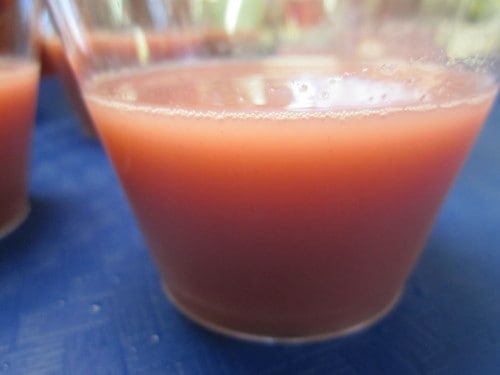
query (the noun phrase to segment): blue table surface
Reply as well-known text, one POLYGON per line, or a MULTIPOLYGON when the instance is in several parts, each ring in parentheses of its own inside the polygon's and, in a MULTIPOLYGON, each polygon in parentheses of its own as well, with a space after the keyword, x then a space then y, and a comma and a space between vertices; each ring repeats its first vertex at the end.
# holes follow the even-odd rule
POLYGON ((496 105, 463 171, 449 195, 422 256, 408 283, 401 302, 386 318, 368 330, 343 339, 307 345, 264 345, 242 342, 210 333, 183 318, 163 296, 156 272, 120 187, 101 147, 97 142, 83 136, 59 83, 46 78, 42 83, 34 137, 30 190, 32 210, 28 219, 15 233, 0 241, 0 373, 17 374, 355 374, 500 374, 500 99, 496 105))

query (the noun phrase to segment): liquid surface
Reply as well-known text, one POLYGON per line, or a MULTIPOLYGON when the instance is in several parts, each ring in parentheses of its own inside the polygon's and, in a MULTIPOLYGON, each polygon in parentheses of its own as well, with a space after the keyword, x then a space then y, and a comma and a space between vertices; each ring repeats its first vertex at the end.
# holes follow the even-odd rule
POLYGON ((440 69, 431 65, 415 64, 411 65, 393 61, 389 61, 368 65, 354 65, 332 59, 312 57, 308 59, 287 61, 279 59, 259 62, 224 64, 217 62, 199 66, 195 64, 183 68, 166 66, 121 73, 119 82, 106 75, 95 79, 89 92, 97 92, 109 102, 115 101, 115 105, 132 106, 136 109, 164 112, 192 110, 191 116, 213 116, 213 112, 205 113, 201 111, 216 111, 218 116, 239 116, 249 112, 258 112, 258 116, 286 118, 317 116, 337 116, 353 115, 355 111, 415 109, 417 106, 427 110, 429 106, 451 106, 468 98, 474 98, 494 89, 494 81, 488 77, 480 77, 470 72, 440 69), (308 112, 305 116, 297 112, 308 112))

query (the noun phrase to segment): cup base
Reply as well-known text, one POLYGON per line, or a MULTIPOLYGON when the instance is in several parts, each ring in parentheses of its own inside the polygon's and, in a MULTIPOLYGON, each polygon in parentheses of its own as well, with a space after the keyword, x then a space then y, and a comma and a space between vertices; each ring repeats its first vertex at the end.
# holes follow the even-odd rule
POLYGON ((299 344, 310 343, 329 340, 346 336, 359 332, 373 325, 383 318, 396 306, 400 299, 402 294, 403 288, 399 289, 391 300, 380 310, 370 318, 341 329, 320 334, 303 336, 277 337, 255 334, 234 330, 207 320, 194 313, 185 305, 180 302, 169 290, 163 282, 162 287, 164 293, 167 298, 177 309, 183 315, 195 323, 215 333, 241 340, 267 344, 299 344))
POLYGON ((25 221, 29 214, 30 210, 30 205, 28 201, 17 214, 11 219, 5 223, 0 226, 0 240, 6 237, 14 231, 25 221))

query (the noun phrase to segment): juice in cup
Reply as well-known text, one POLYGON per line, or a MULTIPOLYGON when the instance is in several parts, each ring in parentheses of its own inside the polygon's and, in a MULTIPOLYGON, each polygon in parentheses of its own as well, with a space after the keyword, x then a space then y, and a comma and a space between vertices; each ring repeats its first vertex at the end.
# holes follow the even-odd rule
POLYGON ((0 167, 2 171, 2 177, 0 181, 0 237, 8 233, 24 220, 29 210, 29 205, 27 200, 28 188, 28 168, 31 143, 32 125, 34 120, 38 79, 38 64, 28 60, 2 57, 0 61, 0 167))
POLYGON ((393 306, 426 240, 437 213, 484 120, 496 93, 495 82, 486 77, 435 65, 386 61, 360 66, 330 58, 309 56, 305 59, 288 57, 246 62, 202 62, 173 67, 166 64, 97 75, 82 87, 100 136, 123 185, 161 275, 168 296, 186 315, 212 329, 245 337, 271 337, 288 341, 333 336, 361 328, 383 315, 393 306), (388 63, 396 67, 387 75, 388 63))

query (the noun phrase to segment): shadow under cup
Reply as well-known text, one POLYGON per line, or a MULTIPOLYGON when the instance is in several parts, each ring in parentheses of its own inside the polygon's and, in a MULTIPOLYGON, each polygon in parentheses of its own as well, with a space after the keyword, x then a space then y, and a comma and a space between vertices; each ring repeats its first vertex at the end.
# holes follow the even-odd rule
MULTIPOLYGON (((118 28, 109 26, 107 42, 112 47, 128 35, 138 60, 134 62, 102 47, 103 26, 88 29, 87 13, 103 15, 102 3, 67 9, 62 0, 50 1, 59 28, 66 33, 65 48, 85 47, 77 51, 83 58, 82 90, 99 134, 129 200, 162 278, 166 294, 184 314, 212 330, 247 339, 299 342, 334 337, 365 327, 381 317, 395 304, 422 248, 445 196, 471 148, 498 90, 493 75, 467 66, 447 44, 433 37, 439 28, 446 31, 450 15, 412 7, 410 13, 382 8, 377 13, 364 1, 333 6, 333 2, 240 2, 222 1, 200 2, 158 2, 155 17, 129 18, 118 28), (154 56, 156 37, 162 33, 187 43, 175 54, 154 56), (317 7, 306 16, 298 15, 312 3, 317 7), (172 6, 163 13, 158 11, 163 3, 172 6), (194 9, 185 9, 187 3, 200 5, 194 9)), ((141 14, 130 9, 122 9, 122 14, 141 14)))
POLYGON ((30 5, 22 1, 3 2, 0 9, 0 168, 2 172, 2 178, 0 182, 0 238, 11 232, 25 219, 29 212, 28 191, 28 176, 32 129, 34 120, 39 76, 38 62, 33 56, 32 36, 30 31, 34 12, 30 5))

